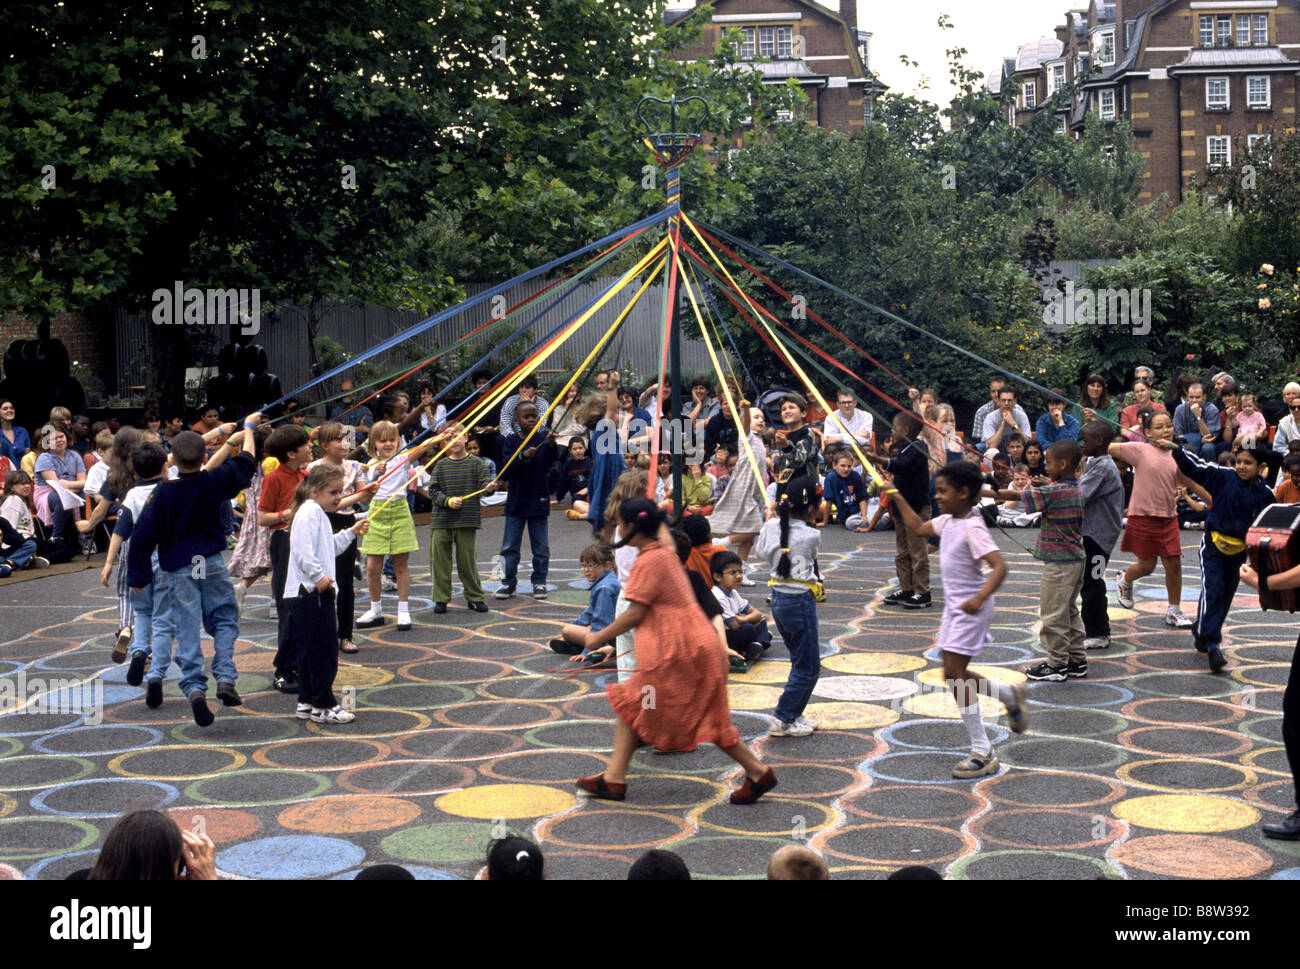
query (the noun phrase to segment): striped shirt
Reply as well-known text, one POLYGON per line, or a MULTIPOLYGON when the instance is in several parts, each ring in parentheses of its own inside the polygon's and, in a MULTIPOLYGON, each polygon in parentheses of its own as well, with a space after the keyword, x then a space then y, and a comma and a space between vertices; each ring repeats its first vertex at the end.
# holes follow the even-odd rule
POLYGON ((1027 514, 1042 513, 1041 526, 1035 549, 1035 557, 1045 562, 1069 562, 1085 560, 1082 542, 1082 529, 1084 514, 1083 494, 1075 477, 1066 477, 1045 486, 1026 489, 1020 495, 1027 514))
POLYGON ((492 479, 487 466, 481 458, 468 454, 460 458, 444 457, 435 463, 430 472, 429 494, 433 507, 429 524, 435 528, 478 528, 481 524, 480 496, 464 497, 487 486, 492 479), (460 509, 451 509, 447 503, 451 497, 461 497, 465 499, 460 509))

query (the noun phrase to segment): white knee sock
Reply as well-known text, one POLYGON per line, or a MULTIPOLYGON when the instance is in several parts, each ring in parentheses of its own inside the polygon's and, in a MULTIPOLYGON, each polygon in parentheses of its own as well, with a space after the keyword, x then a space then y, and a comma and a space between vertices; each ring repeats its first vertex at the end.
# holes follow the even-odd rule
POLYGON ((398 606, 398 617, 399 621, 405 620, 409 620, 409 605, 407 601, 399 601, 398 606))
POLYGON ((969 734, 973 753, 980 756, 986 756, 990 753, 992 748, 981 716, 979 704, 975 703, 969 706, 959 708, 960 714, 969 734))
POLYGON ((370 605, 370 610, 373 615, 377 616, 382 615, 382 601, 371 600, 370 605))

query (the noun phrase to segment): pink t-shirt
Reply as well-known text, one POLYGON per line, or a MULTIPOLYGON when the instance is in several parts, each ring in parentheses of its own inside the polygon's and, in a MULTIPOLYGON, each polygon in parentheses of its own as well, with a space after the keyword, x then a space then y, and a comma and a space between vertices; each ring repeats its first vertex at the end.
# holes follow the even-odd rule
POLYGON ((1248 416, 1243 414, 1238 414, 1237 428, 1236 432, 1238 437, 1252 435, 1260 439, 1260 446, 1267 447, 1266 433, 1267 429, 1267 423, 1263 414, 1257 411, 1253 414, 1248 416))
POLYGON ((940 559, 944 588, 945 603, 957 607, 979 592, 986 581, 978 562, 991 552, 998 551, 998 546, 991 537, 981 515, 973 511, 964 518, 958 519, 946 514, 932 519, 931 524, 940 538, 940 559))
POLYGON ((1179 484, 1189 483, 1188 479, 1180 473, 1170 451, 1142 442, 1121 444, 1120 458, 1134 468, 1134 482, 1127 514, 1131 516, 1176 517, 1176 491, 1179 484))

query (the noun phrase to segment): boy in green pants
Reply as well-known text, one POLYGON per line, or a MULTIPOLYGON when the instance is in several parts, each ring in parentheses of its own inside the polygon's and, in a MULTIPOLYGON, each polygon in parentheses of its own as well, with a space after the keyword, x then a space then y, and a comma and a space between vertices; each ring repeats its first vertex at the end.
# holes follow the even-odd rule
POLYGON ((432 576, 434 613, 445 613, 451 596, 452 545, 456 546, 456 564, 469 609, 479 612, 488 612, 477 568, 474 534, 481 525, 480 493, 490 493, 496 488, 485 462, 480 457, 467 453, 465 428, 453 423, 442 432, 448 443, 446 454, 435 463, 430 473, 429 494, 433 506, 430 522, 432 529, 432 576))

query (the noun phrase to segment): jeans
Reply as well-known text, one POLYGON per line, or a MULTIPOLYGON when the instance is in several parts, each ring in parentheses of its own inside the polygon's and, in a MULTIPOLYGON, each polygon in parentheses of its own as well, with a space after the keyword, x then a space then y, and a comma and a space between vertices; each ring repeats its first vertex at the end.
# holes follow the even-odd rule
POLYGON ((52 489, 47 497, 47 505, 51 519, 51 529, 50 542, 56 546, 66 546, 72 550, 69 558, 76 553, 78 542, 78 534, 75 528, 75 517, 72 511, 65 510, 57 490, 52 489))
POLYGON ((172 661, 175 632, 175 617, 172 611, 170 575, 159 568, 155 555, 151 584, 138 592, 132 591, 132 602, 135 615, 134 636, 131 650, 132 654, 147 652, 151 654, 149 679, 162 681, 172 661))
POLYGON ((0 560, 8 561, 15 571, 24 568, 36 552, 36 541, 28 540, 22 544, 6 551, 0 552, 0 560))
POLYGON ((504 572, 502 588, 512 590, 516 587, 523 533, 526 523, 533 560, 531 580, 534 586, 545 584, 548 575, 549 559, 548 516, 534 516, 525 518, 506 516, 501 550, 504 572))
POLYGON ((795 721, 804 711, 819 677, 820 667, 820 650, 815 600, 810 592, 789 593, 774 590, 772 596, 772 615, 790 656, 791 668, 786 685, 776 707, 775 716, 779 721, 787 723, 795 721))
POLYGON ((1202 437, 1199 433, 1189 433, 1184 436, 1186 443, 1186 449, 1198 454, 1208 462, 1213 463, 1217 462, 1216 442, 1212 440, 1204 443, 1202 437))
POLYGON ((766 619, 757 624, 742 624, 735 629, 727 628, 726 635, 728 646, 745 657, 747 661, 753 662, 771 645, 772 639, 766 619))
POLYGON ((206 690, 206 679, 203 673, 203 655, 199 639, 200 623, 214 639, 213 674, 218 682, 235 683, 237 672, 233 657, 238 628, 238 611, 233 587, 221 554, 212 554, 201 563, 168 572, 177 646, 177 658, 181 668, 181 692, 187 697, 196 690, 202 692, 206 690))

